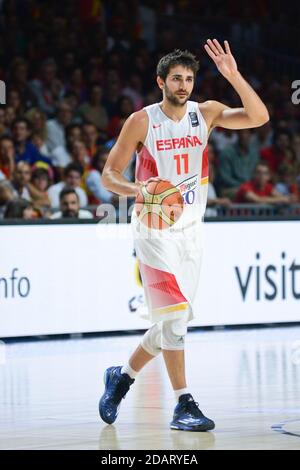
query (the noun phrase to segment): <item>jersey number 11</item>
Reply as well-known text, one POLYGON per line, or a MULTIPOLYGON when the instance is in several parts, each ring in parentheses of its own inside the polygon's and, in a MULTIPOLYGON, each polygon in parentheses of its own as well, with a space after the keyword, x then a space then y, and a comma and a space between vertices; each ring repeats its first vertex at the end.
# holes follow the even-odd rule
POLYGON ((176 170, 178 175, 185 174, 187 174, 189 170, 188 159, 188 154, 177 154, 179 155, 174 155, 174 159, 176 162, 176 170))

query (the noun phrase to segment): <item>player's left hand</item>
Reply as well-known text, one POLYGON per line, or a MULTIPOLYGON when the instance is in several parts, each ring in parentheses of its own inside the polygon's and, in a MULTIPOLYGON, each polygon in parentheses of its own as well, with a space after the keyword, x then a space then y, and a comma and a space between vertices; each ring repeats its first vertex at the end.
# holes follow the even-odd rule
POLYGON ((236 62, 231 52, 228 41, 224 41, 225 51, 219 42, 215 39, 212 40, 208 39, 204 47, 207 53, 212 59, 216 65, 220 73, 228 80, 234 76, 238 71, 236 62))

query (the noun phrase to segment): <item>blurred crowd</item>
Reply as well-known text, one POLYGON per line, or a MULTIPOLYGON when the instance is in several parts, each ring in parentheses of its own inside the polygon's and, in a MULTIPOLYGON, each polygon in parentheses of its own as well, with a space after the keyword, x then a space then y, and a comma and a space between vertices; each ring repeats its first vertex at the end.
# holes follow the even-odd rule
MULTIPOLYGON (((231 106, 240 106, 239 98, 234 91, 218 73, 203 48, 207 27, 213 19, 220 31, 219 38, 230 40, 242 72, 267 105, 271 121, 261 128, 236 132, 217 128, 212 132, 208 148, 210 175, 207 216, 216 216, 218 207, 229 208, 237 204, 275 205, 280 206, 300 203, 300 106, 291 102, 291 83, 298 78, 290 75, 288 68, 284 74, 276 74, 270 63, 257 52, 261 47, 270 45, 265 31, 272 33, 274 24, 288 27, 291 17, 273 6, 271 22, 268 15, 269 1, 254 2, 251 8, 240 9, 235 2, 229 2, 228 12, 221 6, 212 11, 211 2, 201 2, 203 10, 199 11, 197 1, 135 1, 67 0, 61 3, 44 0, 1 0, 0 5, 1 53, 0 78, 6 82, 6 104, 0 106, 0 218, 95 218, 95 207, 101 203, 118 204, 118 198, 103 187, 101 176, 108 154, 115 142, 126 119, 132 112, 162 99, 155 78, 156 65, 161 56, 177 47, 190 49, 199 57, 200 67, 192 99, 199 101, 215 99, 231 106), (185 25, 186 34, 182 35, 182 24, 185 25), (227 16, 231 18, 231 22, 221 20, 227 16)), ((280 54, 296 55, 299 51, 292 39, 295 30, 291 29, 291 39, 284 38, 280 45, 280 54)), ((135 159, 134 154, 124 176, 134 181, 135 159)))

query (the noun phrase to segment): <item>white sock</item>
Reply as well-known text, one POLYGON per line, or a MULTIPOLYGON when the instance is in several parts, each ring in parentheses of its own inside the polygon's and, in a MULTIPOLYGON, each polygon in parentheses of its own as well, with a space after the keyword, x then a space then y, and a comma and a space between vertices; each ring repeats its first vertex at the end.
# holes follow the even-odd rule
POLYGON ((174 390, 175 397, 178 403, 179 400, 179 397, 182 395, 189 393, 187 388, 181 388, 183 389, 174 390))
POLYGON ((131 368, 131 367, 128 362, 126 365, 122 367, 121 372, 122 374, 126 374, 125 373, 129 375, 131 379, 135 379, 138 374, 138 372, 131 368))

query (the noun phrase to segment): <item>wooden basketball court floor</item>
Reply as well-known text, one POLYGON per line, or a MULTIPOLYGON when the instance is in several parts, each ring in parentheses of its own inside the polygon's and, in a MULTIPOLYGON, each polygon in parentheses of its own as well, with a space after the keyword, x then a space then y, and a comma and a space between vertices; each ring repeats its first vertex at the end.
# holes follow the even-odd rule
POLYGON ((276 328, 262 329, 189 332, 187 340, 187 373, 191 392, 205 414, 216 421, 216 429, 209 433, 190 433, 170 430, 169 426, 174 406, 174 400, 162 357, 157 358, 144 369, 122 404, 119 417, 113 426, 106 426, 98 416, 98 399, 103 390, 102 377, 104 369, 108 366, 122 364, 138 342, 141 335, 27 342, 0 345, 1 358, 0 369, 0 449, 148 449, 211 449, 300 449, 300 327, 276 328))

